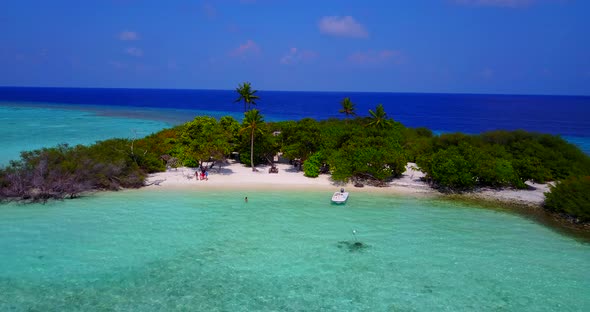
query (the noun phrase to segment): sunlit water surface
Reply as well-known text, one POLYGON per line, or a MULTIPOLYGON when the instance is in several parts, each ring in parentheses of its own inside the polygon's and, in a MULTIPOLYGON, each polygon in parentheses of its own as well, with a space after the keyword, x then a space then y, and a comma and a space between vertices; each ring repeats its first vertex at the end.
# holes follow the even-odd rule
POLYGON ((99 194, 80 199, 30 205, 0 205, 0 311, 321 311, 590 311, 590 245, 559 234, 530 220, 516 215, 436 200, 353 193, 345 206, 330 205, 330 193, 264 192, 138 190, 99 194))

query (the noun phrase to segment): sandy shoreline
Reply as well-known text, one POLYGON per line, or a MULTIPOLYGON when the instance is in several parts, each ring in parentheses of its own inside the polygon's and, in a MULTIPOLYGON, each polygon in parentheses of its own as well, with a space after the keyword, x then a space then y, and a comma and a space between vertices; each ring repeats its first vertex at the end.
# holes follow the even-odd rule
MULTIPOLYGON (((195 169, 184 167, 150 175, 147 181, 146 189, 227 190, 298 190, 335 191, 343 187, 352 192, 360 192, 401 195, 416 197, 434 197, 443 196, 443 194, 432 188, 426 183, 420 180, 425 174, 416 169, 416 164, 410 163, 406 166, 406 171, 401 178, 395 180, 385 187, 366 186, 361 188, 354 187, 351 183, 343 184, 336 183, 330 179, 329 175, 321 175, 316 178, 308 178, 304 176, 302 171, 297 171, 293 166, 286 164, 276 164, 279 169, 279 174, 272 174, 268 173, 269 166, 259 166, 257 172, 253 172, 250 168, 235 162, 230 162, 230 164, 222 167, 209 170, 209 180, 200 180, 195 177, 195 169)), ((520 190, 506 189, 502 190, 484 189, 465 195, 469 197, 489 201, 497 201, 537 206, 541 205, 544 200, 544 193, 550 189, 547 184, 531 184, 529 190, 520 190)))
POLYGON ((331 180, 329 175, 321 175, 316 178, 309 178, 304 176, 302 171, 297 171, 293 166, 286 164, 277 164, 280 173, 270 175, 268 166, 257 166, 257 173, 239 163, 231 162, 229 165, 209 170, 209 180, 197 180, 195 173, 196 169, 184 167, 150 175, 146 182, 150 184, 146 188, 192 189, 263 190, 310 190, 335 191, 343 188, 360 192, 371 192, 412 195, 435 196, 439 193, 418 180, 424 174, 414 171, 393 183, 388 187, 380 187, 366 186, 358 189, 350 183, 346 184, 337 183, 331 180))

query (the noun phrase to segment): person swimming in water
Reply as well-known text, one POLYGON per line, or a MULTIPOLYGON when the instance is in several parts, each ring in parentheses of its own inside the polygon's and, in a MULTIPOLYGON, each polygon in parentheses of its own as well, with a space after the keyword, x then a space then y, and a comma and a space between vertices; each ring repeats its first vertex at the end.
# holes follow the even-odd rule
POLYGON ((244 199, 246 203, 248 202, 248 198, 247 195, 244 199))

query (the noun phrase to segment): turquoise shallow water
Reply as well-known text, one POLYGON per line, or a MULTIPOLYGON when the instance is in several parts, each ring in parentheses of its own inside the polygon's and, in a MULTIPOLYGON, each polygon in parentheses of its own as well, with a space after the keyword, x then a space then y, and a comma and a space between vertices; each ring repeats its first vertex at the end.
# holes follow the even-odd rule
POLYGON ((304 194, 284 192, 158 191, 139 190, 100 194, 81 199, 26 206, 10 204, 0 208, 0 311, 316 311, 320 310, 345 311, 590 311, 590 245, 559 234, 530 220, 511 214, 439 201, 353 193, 347 206, 336 206, 329 203, 330 194, 314 192, 304 194), (357 250, 349 247, 356 242, 351 230, 357 230, 356 239, 368 247, 357 250), (242 201, 246 194, 250 200, 247 204, 242 201))
POLYGON ((565 136, 562 136, 564 139, 573 144, 579 147, 582 151, 588 155, 590 155, 590 136, 586 137, 565 136))
POLYGON ((89 111, 72 110, 35 107, 0 105, 0 145, 0 166, 8 164, 9 160, 18 159, 20 151, 37 149, 43 147, 50 147, 62 143, 67 143, 71 145, 82 144, 91 144, 98 140, 103 140, 116 137, 125 138, 142 137, 170 126, 170 124, 163 121, 135 118, 101 116, 89 111))

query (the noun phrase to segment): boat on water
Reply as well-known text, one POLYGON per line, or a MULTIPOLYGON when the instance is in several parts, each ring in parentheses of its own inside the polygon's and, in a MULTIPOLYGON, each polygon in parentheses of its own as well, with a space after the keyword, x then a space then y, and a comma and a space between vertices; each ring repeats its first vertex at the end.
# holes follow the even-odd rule
POLYGON ((349 193, 344 191, 343 187, 339 192, 335 192, 332 197, 331 201, 334 203, 338 204, 342 204, 346 203, 347 199, 348 199, 349 193))

